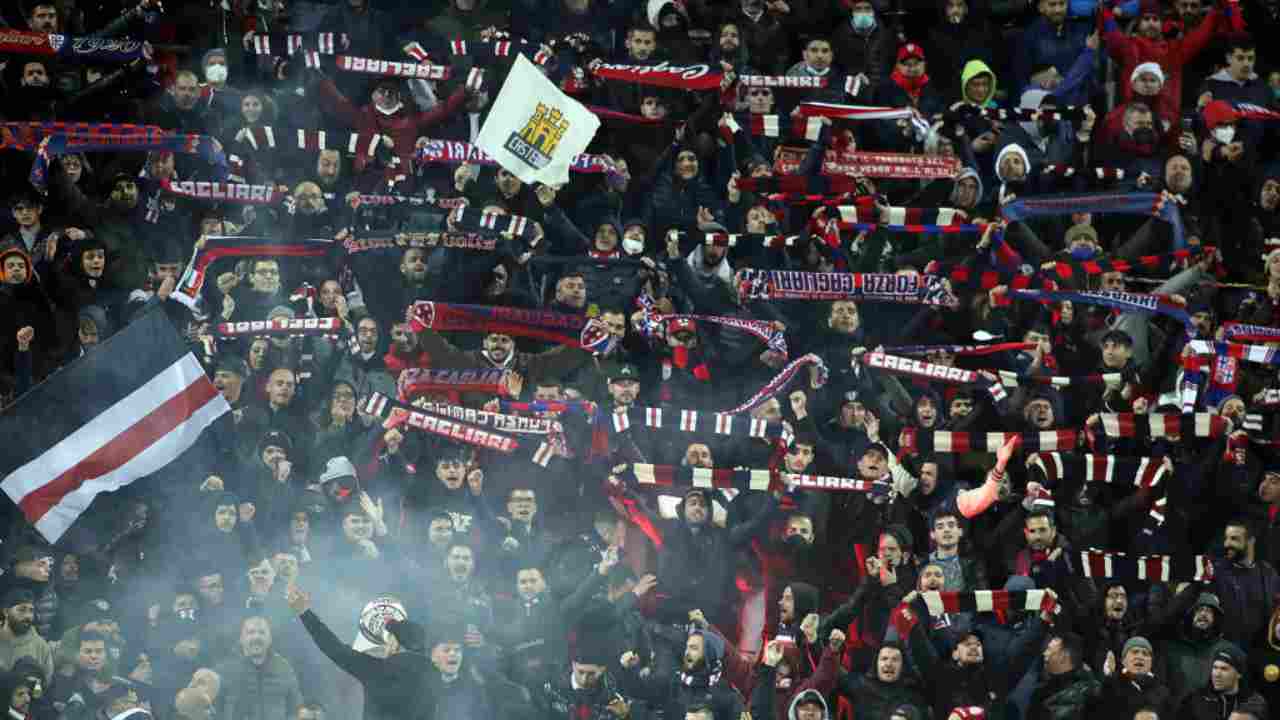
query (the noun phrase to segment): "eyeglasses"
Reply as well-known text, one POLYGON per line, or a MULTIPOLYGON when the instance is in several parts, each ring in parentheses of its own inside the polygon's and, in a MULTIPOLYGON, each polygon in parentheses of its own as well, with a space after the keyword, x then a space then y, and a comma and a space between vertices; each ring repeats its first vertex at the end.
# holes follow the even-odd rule
POLYGON ((748 97, 768 97, 772 98, 772 92, 769 90, 752 90, 748 92, 748 97))

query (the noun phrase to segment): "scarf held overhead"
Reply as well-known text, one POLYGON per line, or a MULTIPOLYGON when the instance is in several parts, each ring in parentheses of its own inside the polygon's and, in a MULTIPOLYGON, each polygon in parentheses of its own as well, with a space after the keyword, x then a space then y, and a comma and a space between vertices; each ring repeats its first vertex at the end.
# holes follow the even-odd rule
POLYGON ((934 276, 869 273, 815 273, 796 271, 745 269, 738 272, 737 281, 743 299, 756 300, 781 300, 796 299, 819 300, 853 300, 919 304, 956 308, 959 302, 950 289, 946 279, 934 276))
POLYGON ((438 394, 455 395, 461 393, 480 393, 488 395, 503 396, 508 395, 507 384, 508 371, 496 369, 453 370, 422 368, 408 368, 400 372, 397 382, 398 396, 401 402, 411 402, 419 397, 438 394))
POLYGON ((496 333, 513 336, 533 338, 599 353, 606 353, 613 347, 613 339, 601 321, 582 316, 507 307, 453 304, 428 301, 417 301, 408 309, 408 318, 412 332, 420 332, 424 330, 496 333))
POLYGON ((208 268, 213 262, 226 258, 278 257, 309 257, 314 258, 326 256, 333 246, 332 239, 314 239, 283 243, 270 238, 255 236, 207 236, 204 247, 195 250, 191 261, 178 281, 172 298, 190 308, 194 309, 205 281, 208 268))
POLYGON ((456 442, 506 454, 527 456, 531 462, 545 467, 554 455, 553 446, 544 440, 537 446, 522 444, 520 440, 491 430, 484 429, 400 403, 384 395, 373 392, 361 404, 362 411, 383 421, 383 429, 391 429, 403 425, 456 442))
POLYGON ((887 495, 892 488, 888 483, 841 477, 788 473, 764 469, 721 469, 649 464, 634 464, 629 468, 639 485, 663 487, 687 487, 707 489, 735 489, 740 491, 809 490, 870 493, 887 495))

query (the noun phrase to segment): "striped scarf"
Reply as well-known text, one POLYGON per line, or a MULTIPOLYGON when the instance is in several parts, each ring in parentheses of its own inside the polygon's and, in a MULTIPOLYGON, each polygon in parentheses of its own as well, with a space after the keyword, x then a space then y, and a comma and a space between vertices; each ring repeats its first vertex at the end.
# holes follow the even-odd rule
POLYGON ((1280 342, 1280 328, 1247 324, 1234 322, 1223 322, 1222 327, 1225 338, 1230 341, 1263 343, 1280 342))
POLYGON ((630 469, 637 482, 644 486, 697 488, 708 489, 733 489, 741 491, 810 490, 841 492, 860 492, 886 496, 891 490, 890 483, 842 477, 789 473, 765 469, 719 469, 647 464, 631 464, 630 469))
POLYGON ((407 368, 400 373, 397 383, 398 396, 401 402, 410 402, 425 395, 440 394, 455 396, 461 393, 480 393, 488 395, 504 396, 508 394, 505 382, 507 371, 499 369, 454 370, 418 368, 407 368))
POLYGON ((1079 273, 1092 276, 1113 272, 1127 273, 1135 269, 1151 271, 1162 269, 1177 261, 1188 260, 1215 248, 1203 247, 1196 249, 1180 250, 1169 253, 1139 257, 1132 261, 1117 259, 1108 259, 1090 260, 1079 262, 1057 261, 1052 269, 1039 271, 1045 274, 1051 274, 1059 279, 1067 280, 1079 273))
MULTIPOLYGON (((1120 168, 1096 166, 1085 170, 1084 174, 1088 177, 1095 178, 1100 181, 1116 181, 1125 179, 1125 170, 1120 168)), ((1045 164, 1041 173, 1059 178, 1073 178, 1078 170, 1072 165, 1056 163, 1058 164, 1045 164)))
MULTIPOLYGON (((876 207, 873 202, 862 202, 855 205, 843 205, 820 208, 815 212, 810 224, 810 232, 814 232, 815 224, 826 220, 829 214, 835 214, 832 218, 841 230, 856 230, 860 224, 866 226, 883 222, 886 227, 899 226, 919 226, 926 225, 941 226, 958 225, 958 221, 967 220, 967 214, 962 211, 951 208, 917 208, 893 206, 885 207, 876 207)), ((985 231, 985 226, 974 226, 974 231, 985 231)))
POLYGON ((1178 320, 1185 326, 1190 326, 1190 318, 1184 307, 1175 303, 1163 296, 1119 291, 1105 291, 1083 292, 1018 289, 1010 291, 1001 304, 1006 304, 1011 299, 1021 299, 1052 303, 1071 301, 1077 304, 1106 306, 1126 312, 1158 313, 1178 320))
POLYGON ((0 122, 0 149, 35 151, 43 139, 56 134, 67 133, 86 136, 93 135, 111 135, 161 137, 171 132, 157 126, 121 123, 55 122, 31 122, 0 122))
POLYGON ((731 409, 724 411, 725 414, 740 414, 747 413, 782 392, 802 369, 813 365, 817 370, 817 383, 819 387, 824 386, 829 376, 828 368, 820 356, 810 353, 792 361, 748 399, 743 403, 731 409))
POLYGON ((383 134, 318 130, 264 126, 252 127, 242 127, 234 136, 235 141, 245 143, 256 151, 271 150, 281 147, 303 151, 318 152, 322 150, 337 150, 353 155, 375 156, 379 148, 389 144, 383 134))
POLYGON ((417 300, 409 309, 408 314, 411 330, 416 333, 424 330, 496 333, 518 337, 526 337, 565 345, 599 353, 606 353, 613 348, 614 339, 600 320, 584 316, 498 306, 464 305, 417 300))
POLYGON ((743 269, 738 272, 736 278, 741 297, 753 300, 851 300, 919 304, 955 308, 960 303, 943 279, 935 276, 867 273, 817 273, 790 271, 743 269))
POLYGON ((1180 212, 1176 202, 1162 202, 1163 197, 1160 193, 1143 192, 1139 193, 1106 193, 1039 196, 1016 199, 1002 206, 1001 215, 1009 221, 1019 221, 1034 217, 1072 214, 1081 212, 1155 215, 1168 222, 1172 227, 1175 247, 1184 246, 1184 231, 1180 212))
MULTIPOLYGON (((1272 365, 1280 364, 1280 351, 1273 347, 1262 345, 1218 342, 1213 342, 1205 340, 1191 340, 1187 344, 1193 354, 1199 356, 1217 356, 1228 357, 1249 362, 1272 365)), ((1192 358, 1193 361, 1201 358, 1192 358)))
POLYGON ((945 113, 949 117, 977 116, 987 119, 1003 121, 1032 122, 1038 119, 1048 119, 1060 121, 1083 117, 1083 108, 1075 106, 1056 108, 1052 111, 1043 111, 1031 108, 1017 108, 1007 109, 995 107, 979 107, 966 103, 955 110, 945 113))
POLYGON ((254 33, 252 37, 252 52, 257 55, 282 55, 291 56, 297 53, 312 50, 321 54, 333 55, 340 51, 345 51, 350 45, 349 37, 344 33, 320 32, 313 36, 298 34, 272 33, 254 33))
POLYGON ((683 319, 693 320, 695 322, 706 322, 736 329, 753 335, 766 344, 770 350, 780 353, 785 357, 788 353, 785 332, 777 328, 769 321, 737 318, 724 316, 686 315, 662 315, 657 312, 653 298, 646 294, 641 294, 635 302, 642 310, 640 321, 640 329, 644 335, 651 338, 664 336, 667 323, 683 319))
POLYGON ((1077 446, 1080 434, 1078 430, 1070 429, 1025 433, 999 432, 979 433, 919 430, 913 427, 903 428, 901 439, 901 451, 905 454, 953 453, 960 454, 974 452, 994 453, 1010 439, 1016 437, 1020 439, 1022 450, 1026 452, 1059 451, 1069 451, 1077 446))
POLYGON ((510 234, 530 243, 536 240, 535 222, 524 216, 507 214, 489 213, 467 207, 458 207, 448 215, 449 220, 457 229, 476 232, 488 232, 496 234, 510 234))
POLYGON ((736 247, 740 244, 757 244, 766 249, 777 249, 800 246, 808 238, 803 235, 772 235, 756 233, 697 233, 685 231, 675 231, 678 238, 702 236, 702 245, 732 248, 736 247))
POLYGON ((1220 437, 1230 431, 1231 423, 1227 418, 1209 413, 1155 414, 1140 415, 1132 413, 1108 413, 1100 415, 1103 430, 1108 438, 1136 438, 1144 440, 1165 439, 1177 436, 1184 439, 1189 437, 1208 438, 1220 437))
POLYGON ((970 592, 945 592, 929 591, 918 594, 931 616, 962 613, 990 613, 1005 614, 1011 611, 1044 612, 1051 613, 1057 612, 1057 602, 1047 590, 1037 589, 1022 591, 990 590, 978 590, 970 592))
POLYGON ((1037 469, 1043 474, 1045 487, 1054 488, 1064 477, 1082 478, 1085 483, 1098 482, 1115 485, 1130 484, 1139 488, 1152 488, 1160 484, 1171 472, 1170 466, 1166 465, 1163 458, 1141 457, 1129 457, 1069 452, 1041 452, 1030 455, 1027 467, 1037 469))
POLYGON ((726 142, 732 142, 735 135, 744 132, 753 136, 777 138, 784 137, 812 142, 816 142, 820 139, 823 126, 820 118, 812 117, 767 115, 747 114, 741 123, 732 114, 725 114, 718 123, 721 136, 726 142))
POLYGON ((768 422, 762 419, 725 413, 655 407, 632 407, 620 412, 616 411, 610 414, 613 433, 624 433, 637 426, 647 429, 673 429, 692 434, 715 435, 741 438, 782 439, 788 446, 793 441, 793 434, 783 422, 768 422))
POLYGON ((555 453, 552 444, 534 437, 539 443, 528 442, 491 430, 487 430, 464 422, 406 405, 374 391, 361 404, 361 411, 383 421, 382 426, 387 430, 404 425, 455 442, 502 453, 526 458, 533 463, 545 468, 555 453))
POLYGON ((996 373, 999 377, 1002 385, 1006 387, 1018 387, 1025 383, 1048 385, 1057 388, 1085 385, 1096 385, 1100 384, 1110 389, 1119 389, 1123 387, 1125 380, 1123 373, 1108 373, 1077 376, 1057 376, 1037 375, 997 369, 996 373))
POLYGON ((323 258, 333 249, 333 241, 329 239, 311 239, 285 243, 261 236, 208 236, 204 248, 195 250, 192 258, 176 285, 172 298, 190 309, 195 309, 210 265, 215 261, 225 258, 278 257, 296 257, 323 258))
POLYGON ((799 115, 806 117, 823 117, 838 119, 859 121, 868 120, 890 120, 905 119, 910 122, 918 138, 926 137, 930 129, 928 122, 914 108, 908 107, 898 108, 841 104, 820 102, 803 102, 798 107, 799 115))
POLYGON ((1129 556, 1125 554, 1095 550, 1080 551, 1081 562, 1079 572, 1084 577, 1122 580, 1128 582, 1137 581, 1171 583, 1186 582, 1208 582, 1214 580, 1214 569, 1212 557, 1205 555, 1197 555, 1190 557, 1179 557, 1163 555, 1139 556, 1129 556))

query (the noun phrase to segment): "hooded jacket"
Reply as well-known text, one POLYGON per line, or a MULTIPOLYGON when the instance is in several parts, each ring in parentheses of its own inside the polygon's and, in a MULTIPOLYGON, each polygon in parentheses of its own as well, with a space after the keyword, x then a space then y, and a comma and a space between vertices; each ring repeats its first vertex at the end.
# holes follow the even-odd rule
POLYGON ((430 720, 432 708, 423 678, 434 670, 429 659, 420 649, 401 649, 400 653, 384 659, 358 652, 342 641, 309 609, 298 618, 322 652, 344 671, 359 681, 364 689, 364 704, 363 717, 367 720, 430 720))
POLYGON ((58 336, 51 302, 39 282, 31 259, 24 250, 15 247, 0 251, 0 269, 8 258, 19 257, 26 264, 27 278, 20 284, 0 283, 0 373, 14 374, 14 355, 17 345, 16 334, 19 329, 30 326, 36 331, 31 350, 40 357, 33 358, 37 374, 43 369, 49 356, 58 344, 58 336))

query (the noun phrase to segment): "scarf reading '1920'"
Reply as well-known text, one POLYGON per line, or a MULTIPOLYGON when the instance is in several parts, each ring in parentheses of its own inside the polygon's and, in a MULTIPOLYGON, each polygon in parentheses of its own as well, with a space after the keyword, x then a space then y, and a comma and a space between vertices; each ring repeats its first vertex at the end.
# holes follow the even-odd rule
POLYGON ((614 338, 600 320, 583 316, 507 307, 454 304, 418 300, 409 309, 407 314, 411 329, 414 333, 426 330, 494 333, 537 339, 580 348, 596 353, 607 354, 614 344, 614 338))
POLYGON ((526 456, 531 462, 545 467, 554 455, 551 443, 539 440, 538 444, 522 443, 519 439, 400 403, 384 395, 374 392, 360 404, 362 411, 383 420, 383 428, 390 429, 402 424, 452 441, 506 454, 526 456))
POLYGON ((874 301, 956 307, 960 303, 950 289, 945 278, 926 275, 903 275, 884 273, 817 273, 794 271, 743 269, 737 275, 737 282, 743 298, 753 300, 786 300, 790 299, 874 301))

